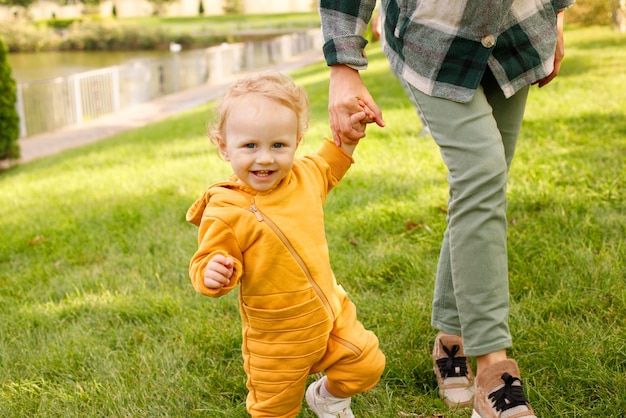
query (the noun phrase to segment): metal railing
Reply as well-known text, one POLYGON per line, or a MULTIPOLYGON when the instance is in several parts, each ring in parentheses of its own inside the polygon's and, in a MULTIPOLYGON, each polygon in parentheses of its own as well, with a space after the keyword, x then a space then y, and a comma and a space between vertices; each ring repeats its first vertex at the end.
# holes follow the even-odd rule
POLYGON ((26 137, 81 123, 173 93, 206 84, 217 84, 237 73, 287 61, 290 57, 315 49, 320 49, 321 36, 318 27, 260 41, 224 45, 198 50, 176 52, 166 57, 135 60, 125 64, 53 79, 17 84, 17 109, 20 119, 20 137, 26 137))

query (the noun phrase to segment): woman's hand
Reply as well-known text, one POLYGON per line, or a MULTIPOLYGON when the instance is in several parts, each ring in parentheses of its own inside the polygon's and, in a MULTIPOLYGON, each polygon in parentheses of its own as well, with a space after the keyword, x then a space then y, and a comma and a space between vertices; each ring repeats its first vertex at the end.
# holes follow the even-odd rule
POLYGON ((382 127, 385 125, 382 116, 382 112, 373 99, 363 82, 358 71, 344 65, 331 65, 328 109, 333 140, 339 146, 343 143, 352 146, 365 136, 364 130, 355 128, 353 115, 365 111, 367 117, 363 122, 370 123, 375 123, 382 127))
POLYGON ((539 88, 543 87, 552 81, 558 74, 560 70, 563 59, 565 54, 564 47, 563 27, 564 25, 564 15, 565 11, 564 10, 557 13, 557 37, 556 48, 554 58, 554 62, 553 71, 546 77, 532 84, 537 84, 539 88))

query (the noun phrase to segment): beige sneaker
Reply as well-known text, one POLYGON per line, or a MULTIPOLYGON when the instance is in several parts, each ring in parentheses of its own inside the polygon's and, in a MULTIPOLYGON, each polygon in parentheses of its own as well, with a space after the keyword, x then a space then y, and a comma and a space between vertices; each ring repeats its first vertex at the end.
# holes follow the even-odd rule
POLYGON ((471 406, 474 393, 474 375, 470 365, 464 353, 462 337, 441 333, 435 339, 433 351, 433 357, 434 369, 438 383, 439 395, 449 407, 454 408, 471 406))
POLYGON ((474 407, 472 418, 537 418, 524 395, 522 382, 519 377, 520 373, 517 364, 514 360, 508 359, 494 364, 488 367, 477 376, 476 383, 474 407))
POLYGON ((307 389, 305 397, 310 409, 320 418, 355 418, 350 407, 351 402, 351 398, 322 397, 319 393, 319 388, 326 380, 326 376, 322 377, 322 378, 311 383, 307 389))

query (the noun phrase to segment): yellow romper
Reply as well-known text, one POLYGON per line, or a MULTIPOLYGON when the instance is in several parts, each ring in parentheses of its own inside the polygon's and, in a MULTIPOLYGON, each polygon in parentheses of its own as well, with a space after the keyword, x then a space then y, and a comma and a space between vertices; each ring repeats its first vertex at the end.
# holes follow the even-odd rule
POLYGON ((199 226, 198 249, 190 261, 190 276, 196 291, 209 296, 220 297, 239 285, 239 303, 242 322, 242 351, 248 391, 247 410, 254 417, 295 417, 300 410, 308 375, 325 370, 330 391, 343 398, 366 391, 377 384, 385 367, 385 358, 378 346, 378 338, 357 320, 355 306, 336 282, 330 264, 328 247, 325 235, 323 206, 327 195, 343 176, 353 162, 352 157, 326 139, 317 154, 295 160, 292 172, 271 191, 256 192, 233 177, 227 181, 214 184, 192 205, 187 214, 187 220, 199 226), (221 289, 207 289, 202 282, 205 265, 217 253, 234 259, 235 271, 229 286, 221 289))

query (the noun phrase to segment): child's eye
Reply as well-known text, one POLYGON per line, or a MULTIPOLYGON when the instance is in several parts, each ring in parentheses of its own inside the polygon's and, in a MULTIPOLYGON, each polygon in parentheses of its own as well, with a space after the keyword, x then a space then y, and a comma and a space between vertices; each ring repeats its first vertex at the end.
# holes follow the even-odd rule
POLYGON ((274 145, 273 143, 273 148, 280 148, 284 147, 284 144, 280 143, 275 143, 274 145))
POLYGON ((247 143, 249 144, 245 144, 244 147, 250 149, 251 149, 255 148, 255 144, 251 143, 247 143))

